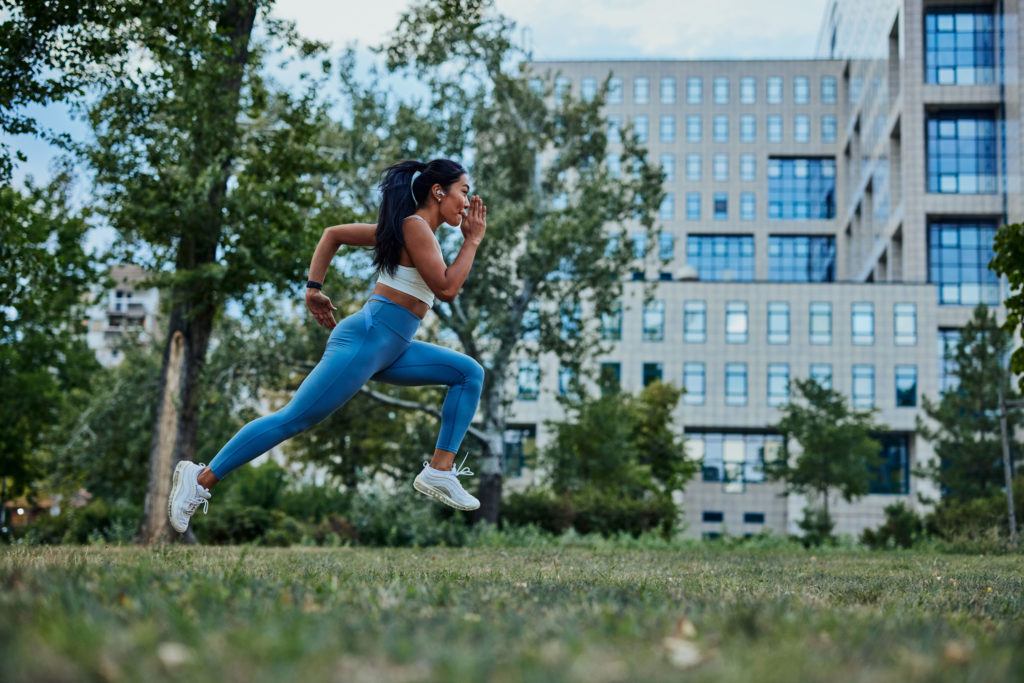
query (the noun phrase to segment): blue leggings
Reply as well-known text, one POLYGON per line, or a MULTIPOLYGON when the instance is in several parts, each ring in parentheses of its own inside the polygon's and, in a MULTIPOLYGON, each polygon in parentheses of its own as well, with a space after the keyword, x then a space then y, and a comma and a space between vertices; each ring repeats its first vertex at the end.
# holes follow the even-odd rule
POLYGON ((441 384, 449 386, 442 410, 442 422, 436 448, 456 453, 476 411, 481 392, 484 373, 479 363, 467 356, 446 348, 411 340, 421 320, 411 312, 379 295, 373 295, 360 311, 342 320, 331 333, 322 359, 304 380, 288 404, 276 412, 253 421, 246 425, 223 447, 210 464, 213 474, 219 479, 285 440, 317 424, 346 402, 370 379, 405 386, 441 384))

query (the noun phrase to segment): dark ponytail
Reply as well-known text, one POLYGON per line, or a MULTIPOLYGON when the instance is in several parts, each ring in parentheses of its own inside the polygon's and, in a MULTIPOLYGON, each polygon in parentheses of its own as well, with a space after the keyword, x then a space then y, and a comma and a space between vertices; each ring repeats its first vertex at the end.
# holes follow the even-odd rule
POLYGON ((448 159, 436 159, 426 163, 411 160, 399 162, 385 169, 379 188, 381 199, 376 230, 373 262, 377 269, 392 276, 398 266, 404 244, 404 236, 402 230, 402 221, 427 202, 429 189, 437 183, 447 190, 453 184, 467 171, 459 164, 448 159))

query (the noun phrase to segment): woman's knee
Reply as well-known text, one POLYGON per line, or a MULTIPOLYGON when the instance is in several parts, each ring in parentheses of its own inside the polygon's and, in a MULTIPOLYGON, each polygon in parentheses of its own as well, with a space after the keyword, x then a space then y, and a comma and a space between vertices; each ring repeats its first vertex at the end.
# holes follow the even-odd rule
POLYGON ((467 359, 464 382, 478 387, 482 387, 484 378, 485 371, 481 364, 474 359, 467 356, 467 359))

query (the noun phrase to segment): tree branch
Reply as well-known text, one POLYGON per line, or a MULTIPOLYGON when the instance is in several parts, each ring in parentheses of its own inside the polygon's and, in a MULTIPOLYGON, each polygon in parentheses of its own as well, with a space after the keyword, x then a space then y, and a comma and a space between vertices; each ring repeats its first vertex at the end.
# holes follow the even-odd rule
MULTIPOLYGON (((373 390, 364 385, 359 391, 384 404, 408 410, 416 410, 430 415, 441 420, 441 411, 436 408, 417 402, 396 398, 373 390)), ((486 436, 484 432, 470 425, 468 429, 467 433, 482 442, 486 442, 486 436)))

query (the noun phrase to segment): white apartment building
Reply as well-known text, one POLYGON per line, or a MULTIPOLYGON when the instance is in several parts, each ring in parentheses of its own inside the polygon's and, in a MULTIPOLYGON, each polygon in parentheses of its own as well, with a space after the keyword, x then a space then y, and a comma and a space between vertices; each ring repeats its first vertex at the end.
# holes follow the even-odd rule
POLYGON ((87 343, 102 365, 109 367, 117 366, 123 359, 122 347, 124 343, 142 343, 152 338, 158 332, 159 292, 155 287, 141 288, 140 284, 147 276, 141 267, 131 265, 112 266, 108 275, 116 283, 112 290, 97 290, 89 294, 91 301, 86 309, 87 343))
MULTIPOLYGON (((886 464, 874 471, 870 494, 852 504, 831 500, 838 533, 855 533, 883 522, 883 508, 899 499, 919 508, 918 495, 937 496, 932 483, 913 477, 914 464, 934 458, 932 447, 915 431, 922 396, 937 397, 951 382, 944 355, 978 302, 999 308, 1007 288, 988 267, 997 226, 1024 220, 1021 190, 1020 2, 957 3, 915 0, 833 0, 826 10, 816 58, 807 60, 533 62, 532 70, 555 78, 555 92, 590 98, 610 76, 606 111, 611 141, 626 127, 639 136, 667 176, 657 245, 638 243, 634 280, 626 283, 620 314, 600 322, 612 352, 594 361, 632 393, 655 377, 687 389, 677 415, 688 442, 683 456, 699 460, 702 469, 681 497, 689 536, 795 531, 806 501, 763 479, 762 464, 778 452, 779 436, 772 431, 792 378, 814 377, 847 395, 855 407, 877 407, 888 432, 880 435, 886 464), (654 301, 645 307, 640 280, 656 281, 654 301), (677 277, 686 265, 697 271, 697 281, 677 277)), ((511 487, 533 479, 533 453, 547 438, 543 420, 562 417, 556 398, 564 378, 555 361, 521 362, 507 443, 507 468, 511 487)), ((614 172, 620 167, 614 141, 608 163, 614 172)))

